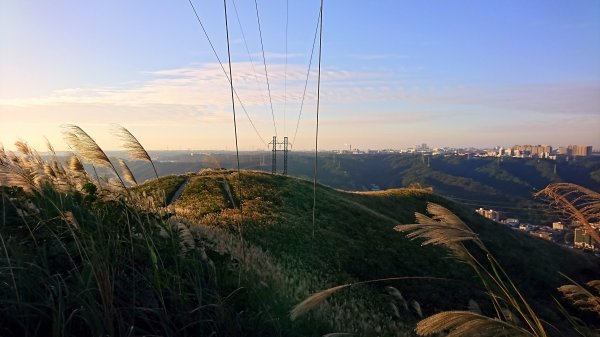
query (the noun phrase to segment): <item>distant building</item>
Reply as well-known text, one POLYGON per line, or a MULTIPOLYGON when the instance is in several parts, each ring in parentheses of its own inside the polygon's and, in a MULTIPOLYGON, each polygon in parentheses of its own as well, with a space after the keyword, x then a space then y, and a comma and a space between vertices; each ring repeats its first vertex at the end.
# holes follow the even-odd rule
POLYGON ((595 248, 594 247, 594 243, 590 234, 583 228, 576 228, 574 232, 574 246, 578 248, 591 249, 595 248))
POLYGON ((484 210, 483 208, 480 208, 476 210, 477 213, 483 216, 488 219, 498 222, 500 222, 500 213, 492 209, 488 210, 484 210))
POLYGON ((537 231, 530 231, 529 234, 533 236, 541 238, 545 240, 552 241, 553 239, 552 233, 550 232, 539 230, 537 231))
POLYGON ((513 228, 518 228, 520 224, 520 223, 519 219, 513 218, 508 218, 504 220, 501 222, 513 228))
POLYGON ((552 153, 552 146, 548 145, 514 145, 511 150, 513 157, 530 158, 548 158, 552 153))
POLYGON ((584 145, 569 145, 569 147, 572 151, 572 156, 576 157, 579 156, 591 156, 592 154, 592 146, 584 145))
POLYGON ((523 223, 519 225, 519 229, 525 231, 530 232, 538 229, 538 226, 532 225, 528 223, 523 223))
POLYGON ((415 152, 423 153, 428 152, 430 152, 430 150, 427 144, 425 143, 418 145, 415 146, 414 151, 415 152))
POLYGON ((564 224, 561 222, 553 222, 552 227, 554 230, 558 230, 560 231, 564 230, 564 224))
POLYGON ((572 149, 568 147, 560 146, 556 151, 556 155, 561 156, 565 156, 569 157, 572 156, 572 149))

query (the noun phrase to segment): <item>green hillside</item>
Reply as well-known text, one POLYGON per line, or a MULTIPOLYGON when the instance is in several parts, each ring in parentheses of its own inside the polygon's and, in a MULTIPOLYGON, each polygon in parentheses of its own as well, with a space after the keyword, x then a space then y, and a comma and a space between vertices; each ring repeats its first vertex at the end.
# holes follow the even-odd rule
MULTIPOLYGON (((395 286, 410 298, 419 301, 425 315, 444 309, 465 309, 469 299, 484 300, 477 280, 468 268, 446 257, 446 252, 441 249, 420 246, 418 242, 411 241, 391 229, 398 224, 414 222, 414 211, 425 212, 426 202, 430 201, 447 206, 463 219, 478 233, 514 279, 534 301, 537 309, 550 321, 560 320, 554 311, 551 296, 557 295, 554 289, 564 282, 558 270, 581 281, 600 276, 599 260, 589 255, 576 252, 507 228, 481 218, 469 209, 423 190, 398 189, 381 192, 352 193, 321 186, 317 189, 317 203, 314 239, 312 224, 312 183, 304 180, 256 172, 244 172, 241 180, 244 220, 241 231, 248 243, 270 253, 276 260, 294 270, 299 269, 320 280, 314 286, 318 288, 355 281, 397 276, 423 276, 442 277, 461 281, 400 281, 385 284, 395 286)), ((240 231, 238 227, 239 213, 223 188, 225 180, 230 187, 235 204, 239 203, 238 189, 240 182, 234 172, 206 172, 191 176, 180 199, 173 203, 176 211, 207 226, 222 228, 237 236, 240 231)), ((373 300, 367 303, 371 311, 386 310, 384 293, 380 286, 367 287, 373 300)))
MULTIPOLYGON (((503 217, 517 217, 526 222, 545 225, 549 224, 557 218, 556 214, 551 214, 544 204, 533 198, 533 193, 554 182, 570 182, 596 190, 600 190, 600 157, 581 158, 570 162, 535 159, 478 157, 442 156, 425 157, 409 154, 367 154, 357 155, 326 153, 321 153, 319 157, 318 182, 339 189, 358 191, 366 191, 376 185, 383 189, 406 187, 415 183, 432 187, 436 193, 472 208, 484 207, 501 211, 503 217)), ((193 155, 186 154, 172 154, 168 161, 156 163, 160 174, 169 174, 189 172, 196 172, 203 168, 213 168, 217 165, 226 168, 235 168, 235 156, 229 154, 193 155)), ((298 177, 312 179, 314 164, 314 154, 291 152, 289 159, 289 174, 298 177)), ((242 153, 239 161, 243 169, 270 171, 270 153, 242 153)), ((148 179, 153 176, 153 171, 144 162, 135 162, 130 165, 136 175, 148 179)), ((282 158, 279 158, 279 171, 282 171, 282 158)))
POLYGON ((313 184, 307 180, 246 170, 239 178, 236 172, 206 170, 200 173, 165 177, 117 194, 86 188, 79 192, 58 192, 49 187, 27 193, 17 188, 2 188, 1 264, 0 313, 0 336, 154 335, 175 336, 207 335, 226 336, 319 336, 331 333, 350 333, 363 336, 413 336, 414 325, 420 318, 419 310, 425 316, 447 309, 466 309, 472 299, 489 315, 493 312, 480 281, 469 267, 450 258, 444 249, 420 244, 393 230, 395 225, 415 222, 414 212, 425 213, 427 201, 447 206, 476 231, 542 317, 561 331, 550 335, 573 335, 568 324, 556 309, 552 296, 560 297, 555 288, 565 283, 559 271, 580 282, 600 278, 600 261, 595 256, 564 248, 483 219, 468 208, 422 189, 392 189, 380 192, 348 192, 318 185, 314 228, 312 224, 313 184), (292 307, 313 293, 337 285, 390 277, 405 278, 353 287, 340 292, 294 322, 288 317, 292 307), (387 290, 390 285, 399 290, 408 303, 405 309, 387 290), (164 200, 173 200, 164 208, 164 200))

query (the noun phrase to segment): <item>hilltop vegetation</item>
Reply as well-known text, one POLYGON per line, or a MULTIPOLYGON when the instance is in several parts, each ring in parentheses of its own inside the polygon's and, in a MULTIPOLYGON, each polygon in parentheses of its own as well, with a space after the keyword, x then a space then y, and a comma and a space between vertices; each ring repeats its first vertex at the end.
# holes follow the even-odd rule
MULTIPOLYGON (((431 247, 424 248, 391 230, 397 224, 414 222, 414 211, 424 212, 426 202, 431 201, 446 205, 468 223, 482 238, 485 243, 532 299, 536 307, 549 321, 561 320, 552 309, 552 295, 563 280, 557 271, 585 280, 598 276, 598 260, 588 255, 566 249, 528 236, 483 219, 472 212, 427 191, 411 189, 400 189, 381 192, 351 193, 320 186, 317 191, 316 231, 313 239, 311 218, 312 186, 308 181, 247 171, 242 177, 242 197, 244 208, 243 236, 249 243, 269 252, 278 261, 318 276, 322 286, 392 276, 421 276, 442 277, 459 281, 405 281, 391 283, 409 297, 419 302, 425 315, 441 310, 467 306, 469 299, 482 300, 482 296, 472 272, 463 265, 448 259, 442 249, 431 247)), ((192 177, 181 198, 174 205, 177 212, 211 227, 223 228, 234 234, 238 232, 239 211, 233 209, 222 187, 225 180, 236 193, 239 182, 234 172, 206 172, 192 177)), ((380 297, 383 291, 370 286, 366 291, 373 292, 369 310, 379 311, 386 300, 380 297)))
MULTIPOLYGON (((424 213, 431 202, 445 206, 467 223, 514 280, 533 307, 562 336, 573 332, 555 308, 553 296, 560 296, 556 288, 565 283, 559 271, 580 282, 599 278, 599 260, 594 256, 571 250, 529 236, 481 218, 463 206, 420 187, 392 189, 381 192, 348 192, 318 184, 313 198, 313 184, 306 180, 254 171, 204 170, 198 173, 157 178, 142 185, 136 185, 136 177, 125 162, 119 159, 120 170, 82 129, 68 125, 67 139, 76 150, 65 167, 48 144, 52 155, 46 160, 24 142, 16 142, 21 155, 0 150, 1 207, 0 246, 0 334, 9 336, 150 335, 180 336, 195 335, 240 336, 315 336, 337 332, 371 336, 411 336, 417 320, 441 311, 478 306, 485 314, 493 311, 479 277, 468 266, 447 257, 447 250, 437 246, 424 246, 393 230, 397 225, 415 223, 415 212, 424 213), (295 322, 289 315, 291 308, 314 292, 334 285, 361 284, 335 296, 295 322), (106 179, 87 173, 79 158, 110 171, 115 178, 106 179), (384 278, 379 284, 361 282, 384 278), (313 199, 317 201, 313 225, 313 199)), ((127 132, 133 158, 154 163, 136 139, 127 132)), ((389 167, 405 168, 405 178, 416 170, 402 160, 389 167)), ((340 167, 324 160, 323 167, 329 167, 332 177, 339 177, 340 167)), ((364 175, 384 173, 357 165, 364 175)))
MULTIPOLYGON (((374 184, 382 189, 407 187, 414 183, 432 187, 436 193, 473 208, 485 207, 501 211, 504 217, 515 217, 537 224, 549 224, 557 218, 545 204, 533 198, 535 192, 554 182, 570 182, 595 190, 600 190, 600 157, 581 158, 568 162, 560 162, 534 159, 473 157, 469 159, 457 156, 435 156, 428 159, 419 155, 395 154, 343 155, 323 153, 319 155, 318 182, 339 189, 358 191, 368 191, 374 184)), ((231 168, 235 166, 235 156, 228 154, 197 155, 193 156, 173 153, 168 162, 157 162, 159 173, 166 174, 189 172, 196 172, 203 168, 211 168, 220 167, 231 168)), ((309 154, 291 152, 289 159, 289 175, 310 179, 313 173, 313 156, 309 154)), ((242 154, 241 163, 243 168, 257 170, 270 171, 270 154, 260 153, 242 154)), ((144 165, 132 163, 132 170, 141 177, 150 178, 153 173, 144 165)))
POLYGON ((126 335, 129 324, 135 322, 134 334, 157 333, 168 335, 207 334, 212 331, 224 336, 317 335, 333 332, 353 332, 363 335, 402 335, 409 333, 421 313, 411 308, 417 304, 424 316, 441 310, 466 308, 470 300, 476 300, 486 311, 485 297, 474 275, 466 266, 448 259, 442 248, 423 247, 391 229, 397 224, 414 222, 414 211, 424 212, 426 202, 431 201, 447 205, 474 228, 522 288, 544 318, 564 328, 560 317, 551 308, 551 297, 563 282, 556 271, 561 271, 580 281, 598 277, 598 260, 519 233, 485 220, 460 206, 424 190, 402 189, 379 192, 353 193, 318 186, 315 237, 311 223, 312 185, 308 181, 257 172, 244 172, 241 178, 242 195, 237 194, 240 182, 236 173, 229 171, 206 171, 197 175, 165 177, 133 189, 150 197, 156 192, 169 194, 187 180, 183 194, 168 209, 145 212, 143 199, 133 199, 123 204, 117 200, 93 199, 77 193, 64 196, 47 189, 29 195, 15 189, 3 189, 4 218, 2 233, 11 273, 3 273, 4 289, 1 316, 4 335, 51 334, 46 332, 56 328, 54 335, 79 335, 83 333, 126 335), (445 278, 394 281, 356 288, 333 298, 315 312, 295 322, 290 321, 288 314, 292 306, 313 292, 333 285, 385 277, 416 277, 420 276, 445 278), (395 286, 412 305, 396 313, 382 286, 395 286), (234 207, 242 202, 244 218, 240 228, 240 212, 234 207), (180 217, 164 218, 175 211, 180 217), (38 211, 28 210, 30 201, 38 211), (45 285, 35 290, 35 284, 45 285))

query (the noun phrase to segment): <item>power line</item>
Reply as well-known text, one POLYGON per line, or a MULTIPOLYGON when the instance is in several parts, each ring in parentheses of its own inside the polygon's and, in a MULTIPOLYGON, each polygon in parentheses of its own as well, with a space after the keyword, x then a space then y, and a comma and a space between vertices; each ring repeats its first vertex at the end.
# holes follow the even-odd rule
MULTIPOLYGON (((511 206, 515 205, 515 202, 506 202, 490 200, 478 199, 472 199, 462 198, 457 196, 444 194, 444 197, 450 198, 451 199, 463 201, 468 202, 476 202, 474 203, 480 202, 484 202, 488 205, 492 204, 499 205, 506 205, 511 206)), ((525 200, 528 201, 533 201, 531 200, 525 200)))
POLYGON ((314 168, 313 191, 313 200, 312 219, 312 223, 313 227, 312 232, 313 240, 315 236, 315 224, 316 202, 316 194, 317 172, 318 148, 318 142, 319 120, 320 96, 321 69, 322 49, 322 35, 323 27, 322 23, 323 17, 322 18, 323 8, 323 0, 320 0, 320 12, 319 16, 320 20, 319 49, 318 58, 318 68, 317 91, 316 123, 315 142, 315 161, 314 168))
POLYGON ((260 23, 260 19, 258 7, 257 0, 254 0, 255 4, 257 20, 258 24, 261 46, 263 62, 264 67, 267 86, 271 111, 275 133, 276 137, 277 135, 277 129, 275 121, 273 106, 271 93, 269 80, 266 63, 263 40, 262 35, 262 31, 260 23))
POLYGON ((547 213, 552 210, 549 208, 545 210, 538 208, 521 207, 515 206, 503 206, 493 205, 485 203, 475 202, 468 202, 462 201, 458 199, 446 196, 444 196, 448 199, 456 202, 463 205, 473 206, 478 207, 494 209, 503 210, 514 210, 524 212, 530 212, 540 214, 547 213))
MULTIPOLYGON (((216 58, 228 81, 232 82, 223 65, 219 56, 198 14, 195 7, 192 2, 192 0, 188 0, 192 8, 196 18, 200 25, 203 31, 216 58)), ((265 146, 265 148, 269 146, 260 134, 248 113, 242 101, 234 87, 234 92, 235 96, 239 102, 244 112, 255 132, 261 141, 265 146)))
MULTIPOLYGON (((240 28, 241 33, 244 43, 245 48, 247 52, 248 57, 254 76, 256 83, 259 84, 257 73, 255 69, 254 63, 248 45, 247 40, 245 36, 244 30, 239 16, 235 0, 232 0, 237 21, 240 28)), ((266 101, 264 100, 264 96, 262 92, 260 93, 266 108, 266 101)))
MULTIPOLYGON (((228 21, 227 12, 226 0, 223 0, 224 6, 225 23, 227 44, 228 61, 231 96, 232 108, 233 114, 234 128, 236 151, 237 164, 238 182, 238 196, 239 200, 240 220, 238 227, 240 237, 240 241, 242 246, 242 254, 245 256, 244 244, 242 232, 242 228, 244 220, 243 214, 242 187, 242 179, 240 169, 239 151, 237 129, 236 116, 235 103, 233 82, 231 62, 230 44, 229 37, 228 21)), ((241 282, 241 269, 240 271, 238 283, 241 282)))
POLYGON ((313 42, 310 56, 308 68, 306 76, 305 83, 299 112, 295 130, 293 139, 292 144, 295 144, 295 141, 297 134, 304 104, 307 88, 313 58, 317 35, 319 29, 320 23, 320 19, 321 13, 319 12, 314 34, 313 42))
POLYGON ((284 80, 284 136, 287 136, 286 123, 287 98, 287 78, 288 56, 288 35, 289 13, 289 0, 286 0, 286 14, 285 37, 285 57, 284 80))

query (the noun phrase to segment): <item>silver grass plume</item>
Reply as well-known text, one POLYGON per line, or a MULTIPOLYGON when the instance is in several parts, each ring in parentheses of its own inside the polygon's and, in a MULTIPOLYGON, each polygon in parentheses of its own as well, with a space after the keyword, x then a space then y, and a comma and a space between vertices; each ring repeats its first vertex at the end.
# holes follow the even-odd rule
POLYGON ((420 336, 427 336, 440 333, 445 331, 449 331, 446 337, 458 337, 475 335, 480 337, 513 336, 534 336, 533 334, 519 327, 507 322, 468 311, 446 311, 431 316, 418 322, 415 332, 420 336))
POLYGON ((20 140, 19 140, 14 143, 14 144, 17 150, 22 153, 22 154, 27 156, 32 155, 32 151, 31 147, 27 144, 27 142, 20 140))
POLYGON ((21 164, 20 160, 14 153, 10 152, 0 159, 0 184, 6 186, 14 186, 23 188, 26 192, 30 192, 33 190, 37 190, 37 185, 35 184, 34 177, 29 170, 24 169, 24 168, 21 164))
POLYGON ((290 313, 290 317, 292 321, 303 315, 319 304, 326 300, 330 296, 334 293, 341 289, 351 286, 351 284, 346 284, 327 289, 316 293, 310 296, 300 303, 293 308, 290 313))
POLYGON ((39 190, 39 187, 46 181, 44 169, 44 162, 39 154, 24 141, 20 140, 14 143, 17 148, 24 156, 19 157, 12 152, 8 152, 3 151, 0 157, 0 180, 3 185, 21 187, 26 191, 39 190))
POLYGON ((69 164, 68 166, 70 171, 77 174, 84 174, 85 170, 83 165, 80 161, 77 156, 73 155, 72 155, 69 160, 69 164))
POLYGON ((83 158, 91 163, 91 164, 108 168, 114 168, 106 154, 88 134, 81 128, 75 125, 67 124, 69 125, 62 126, 66 129, 63 133, 65 140, 69 146, 79 153, 83 158))
POLYGON ((22 164, 27 165, 30 170, 43 171, 44 161, 36 150, 29 146, 27 142, 21 140, 15 141, 15 146, 19 152, 21 152, 24 156, 21 162, 22 164))
POLYGON ((600 280, 594 280, 590 281, 585 285, 590 288, 590 291, 565 275, 560 273, 571 282, 571 284, 563 285, 557 289, 563 294, 563 297, 576 307, 581 310, 595 313, 600 318, 600 280), (593 295, 592 290, 597 293, 593 295))
POLYGON ((586 231, 596 242, 600 244, 600 236, 589 223, 600 220, 600 193, 591 190, 575 184, 569 183, 555 183, 550 185, 535 194, 535 196, 544 196, 555 209, 565 214, 574 220, 577 220, 586 231))
POLYGON ((414 300, 413 299, 410 303, 411 307, 414 311, 416 315, 420 318, 424 317, 423 316, 422 310, 420 305, 418 301, 414 300))
POLYGON ((44 163, 44 172, 46 175, 47 176, 54 179, 58 177, 57 176, 56 173, 51 164, 46 163, 45 165, 44 163))
POLYGON ((45 136, 45 140, 46 146, 48 150, 52 157, 52 166, 56 174, 62 176, 66 176, 66 172, 63 166, 57 157, 56 152, 53 146, 50 142, 45 136))
POLYGON ((75 125, 69 124, 63 126, 66 130, 63 132, 65 139, 69 146, 75 150, 82 157, 93 165, 105 167, 112 169, 113 173, 117 176, 123 188, 126 187, 124 182, 117 170, 105 153, 89 135, 81 128, 75 125))
POLYGON ((417 224, 398 225, 393 229, 400 232, 408 232, 407 237, 411 239, 426 239, 421 245, 442 245, 449 249, 454 257, 469 264, 473 264, 473 260, 471 255, 464 246, 463 242, 468 241, 472 241, 484 251, 488 252, 478 235, 474 232, 459 218, 447 209, 439 205, 432 203, 428 203, 427 210, 432 216, 432 217, 416 212, 415 215, 417 224))
POLYGON ((404 311, 408 311, 408 303, 398 289, 392 286, 387 286, 386 289, 387 291, 394 300, 402 307, 404 311))
POLYGON ((158 174, 155 166, 151 158, 148 153, 145 149, 137 139, 129 130, 124 127, 119 125, 115 125, 116 130, 115 132, 118 137, 123 141, 123 146, 127 151, 131 159, 141 160, 148 161, 152 166, 155 173, 156 178, 158 179, 158 174))
POLYGON ((119 159, 118 161, 122 171, 123 177, 126 181, 134 185, 137 185, 137 182, 132 172, 126 163, 123 159, 119 159))

